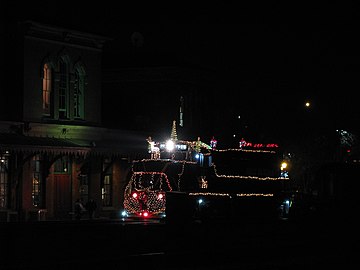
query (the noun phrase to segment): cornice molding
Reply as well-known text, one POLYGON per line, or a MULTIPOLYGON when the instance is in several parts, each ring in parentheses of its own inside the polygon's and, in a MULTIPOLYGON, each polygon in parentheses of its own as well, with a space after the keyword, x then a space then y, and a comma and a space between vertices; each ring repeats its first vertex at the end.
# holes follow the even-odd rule
POLYGON ((113 40, 111 38, 97 35, 64 28, 52 26, 32 21, 25 21, 21 23, 23 27, 23 33, 25 37, 40 39, 55 42, 73 45, 76 46, 83 46, 95 49, 102 49, 105 42, 113 40))

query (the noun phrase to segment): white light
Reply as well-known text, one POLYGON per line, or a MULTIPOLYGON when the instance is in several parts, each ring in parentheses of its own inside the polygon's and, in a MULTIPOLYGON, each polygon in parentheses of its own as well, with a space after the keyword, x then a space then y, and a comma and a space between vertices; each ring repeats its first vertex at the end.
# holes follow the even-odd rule
POLYGON ((281 170, 283 170, 287 168, 287 163, 285 162, 284 161, 281 165, 281 170))
POLYGON ((121 216, 124 217, 128 216, 127 215, 127 212, 125 210, 121 212, 121 216))
POLYGON ((173 151, 175 147, 175 145, 173 141, 172 140, 168 140, 166 143, 166 147, 167 151, 173 151))
POLYGON ((200 155, 198 154, 196 154, 195 157, 197 159, 199 159, 200 155))
POLYGON ((198 201, 198 204, 202 204, 203 202, 202 198, 201 200, 200 198, 198 201))

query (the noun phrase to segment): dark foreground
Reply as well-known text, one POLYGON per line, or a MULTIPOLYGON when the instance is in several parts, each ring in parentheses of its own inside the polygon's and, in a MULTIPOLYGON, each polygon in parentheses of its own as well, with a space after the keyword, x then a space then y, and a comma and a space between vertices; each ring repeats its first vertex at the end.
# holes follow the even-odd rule
POLYGON ((154 223, 142 224, 112 220, 86 220, 66 222, 45 221, 33 223, 10 223, 0 224, 1 232, 1 256, 0 269, 84 269, 88 268, 107 269, 244 269, 321 269, 325 267, 345 268, 360 263, 355 250, 359 250, 358 230, 350 217, 336 218, 322 218, 292 221, 243 220, 231 221, 210 221, 201 223, 179 224, 154 223))

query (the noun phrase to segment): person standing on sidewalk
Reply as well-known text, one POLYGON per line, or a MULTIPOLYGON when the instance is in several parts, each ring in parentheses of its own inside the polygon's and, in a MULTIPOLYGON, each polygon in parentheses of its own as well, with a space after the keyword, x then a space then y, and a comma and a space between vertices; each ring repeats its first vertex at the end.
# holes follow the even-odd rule
POLYGON ((93 219, 94 218, 94 214, 97 207, 97 205, 95 201, 91 198, 92 199, 89 199, 85 206, 87 211, 88 211, 89 219, 93 219))
POLYGON ((76 220, 80 220, 84 211, 85 211, 85 207, 83 206, 82 201, 81 199, 77 199, 75 203, 74 208, 75 216, 76 220))

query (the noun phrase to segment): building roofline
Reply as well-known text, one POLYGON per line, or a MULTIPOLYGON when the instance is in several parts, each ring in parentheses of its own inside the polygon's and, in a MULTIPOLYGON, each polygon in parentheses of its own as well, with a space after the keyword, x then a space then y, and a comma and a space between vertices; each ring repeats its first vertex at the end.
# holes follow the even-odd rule
POLYGON ((33 21, 28 20, 20 22, 20 23, 23 28, 24 34, 27 37, 37 38, 47 40, 52 40, 58 42, 84 46, 98 49, 102 49, 105 42, 112 41, 112 38, 98 35, 86 32, 54 26, 33 21))

